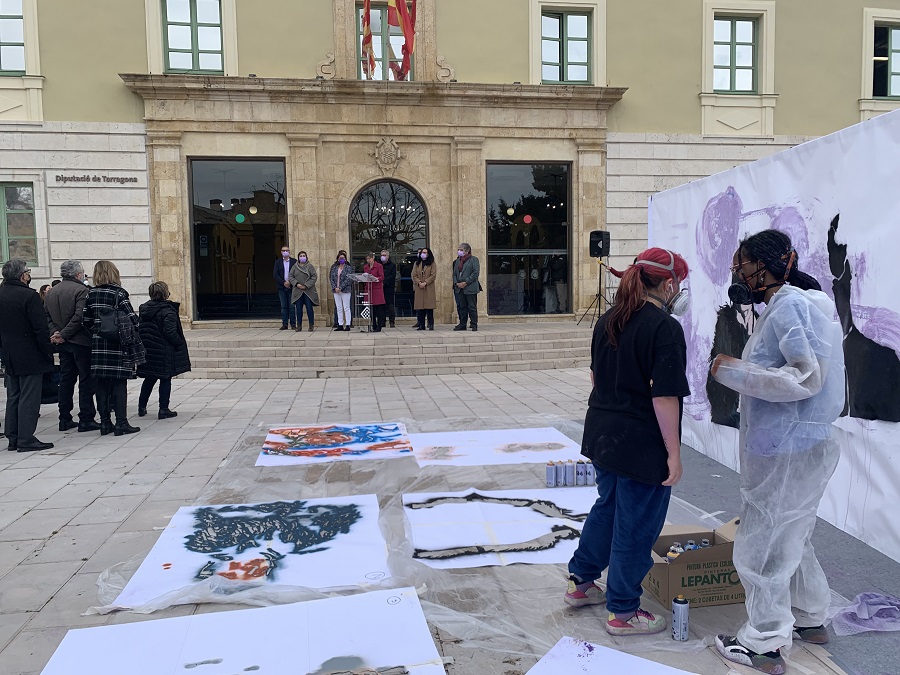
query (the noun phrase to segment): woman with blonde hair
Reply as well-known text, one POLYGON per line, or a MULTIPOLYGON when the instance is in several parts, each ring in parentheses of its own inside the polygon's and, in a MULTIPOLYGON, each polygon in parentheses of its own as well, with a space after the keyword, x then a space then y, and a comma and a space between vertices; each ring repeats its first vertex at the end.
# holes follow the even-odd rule
POLYGON ((139 320, 130 303, 128 292, 121 285, 119 270, 111 261, 101 260, 95 264, 93 274, 94 287, 89 291, 83 312, 83 325, 92 335, 91 356, 91 372, 97 379, 96 393, 101 422, 101 436, 112 432, 117 436, 139 432, 140 428, 131 426, 127 419, 127 390, 126 381, 135 377, 136 367, 145 361, 144 348, 137 330, 139 320), (116 422, 112 423, 111 412, 115 412, 116 422))

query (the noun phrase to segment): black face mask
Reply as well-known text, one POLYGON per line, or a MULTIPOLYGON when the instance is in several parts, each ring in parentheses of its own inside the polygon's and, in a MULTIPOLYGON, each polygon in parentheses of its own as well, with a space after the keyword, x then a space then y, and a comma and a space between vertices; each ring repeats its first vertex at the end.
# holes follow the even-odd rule
MULTIPOLYGON (((755 288, 751 286, 749 281, 736 276, 734 281, 728 289, 728 297, 734 305, 741 305, 760 304, 764 302, 766 293, 769 289, 783 285, 785 282, 777 282, 767 285, 760 285, 755 288)), ((766 268, 762 267, 749 277, 750 279, 759 278, 766 268)))

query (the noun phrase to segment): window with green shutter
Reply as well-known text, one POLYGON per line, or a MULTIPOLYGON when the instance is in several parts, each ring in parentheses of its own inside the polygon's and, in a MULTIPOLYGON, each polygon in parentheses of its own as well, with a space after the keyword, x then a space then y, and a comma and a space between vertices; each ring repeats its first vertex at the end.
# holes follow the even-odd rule
POLYGON ((876 25, 874 30, 873 71, 873 97, 880 98, 892 97, 896 98, 900 97, 900 25, 876 25))
POLYGON ((162 0, 166 72, 175 73, 224 74, 223 59, 222 17, 220 0, 162 0))
POLYGON ((22 183, 0 183, 0 258, 7 260, 14 258, 20 258, 34 265, 38 264, 33 185, 22 183))
POLYGON ((26 73, 25 53, 25 33, 22 0, 0 0, 0 75, 13 76, 20 76, 26 73))
POLYGON ((541 72, 542 82, 548 84, 591 84, 591 15, 587 13, 553 12, 543 12, 541 18, 541 72))
POLYGON ((758 60, 758 19, 754 18, 723 16, 716 16, 714 21, 713 86, 715 92, 722 93, 756 94, 758 90, 757 64, 758 60))

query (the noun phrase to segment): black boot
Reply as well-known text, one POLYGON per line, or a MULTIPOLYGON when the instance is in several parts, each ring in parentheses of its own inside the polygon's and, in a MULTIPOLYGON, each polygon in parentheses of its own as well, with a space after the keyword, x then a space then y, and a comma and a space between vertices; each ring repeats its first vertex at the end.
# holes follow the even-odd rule
POLYGON ((77 432, 88 432, 95 431, 101 429, 101 425, 100 425, 93 420, 88 420, 84 421, 80 421, 78 425, 77 432))
POLYGON ((139 401, 138 406, 138 416, 141 417, 146 416, 147 412, 146 405, 146 403, 142 404, 139 401))
POLYGON ((456 331, 465 331, 466 329, 466 325, 464 324, 458 324, 451 330, 456 331))
POLYGON ((117 421, 114 428, 114 435, 117 436, 136 433, 140 431, 140 427, 134 427, 129 424, 127 420, 123 421, 117 421))
POLYGON ((172 411, 167 408, 160 408, 158 415, 158 419, 162 420, 163 419, 171 418, 176 417, 178 413, 174 411, 172 411))
POLYGON ((101 436, 108 435, 114 431, 114 426, 111 421, 111 419, 101 419, 100 430, 101 436))

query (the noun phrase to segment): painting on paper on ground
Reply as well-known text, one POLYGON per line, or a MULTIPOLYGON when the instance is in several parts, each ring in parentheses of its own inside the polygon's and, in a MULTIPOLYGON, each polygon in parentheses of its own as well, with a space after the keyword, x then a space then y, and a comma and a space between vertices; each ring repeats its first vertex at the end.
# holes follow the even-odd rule
MULTIPOLYGON (((187 596, 200 585, 224 579, 256 586, 275 585, 320 588, 371 584, 389 576, 386 557, 386 547, 378 526, 378 502, 374 495, 258 503, 183 507, 178 510, 154 546, 114 603, 117 607, 138 608, 167 594, 183 590, 187 596)), ((240 601, 240 593, 234 593, 231 601, 240 601)), ((178 597, 169 604, 180 604, 178 597)))
POLYGON ((269 429, 262 451, 256 462, 256 466, 274 466, 315 463, 346 460, 387 459, 412 455, 412 447, 404 425, 400 423, 366 424, 283 425, 269 429))
POLYGON ((416 594, 410 587, 268 607, 197 615, 69 631, 41 675, 245 675, 332 675, 336 673, 378 673, 382 675, 443 675, 445 670, 432 638, 416 594))
POLYGON ((527 675, 552 675, 584 673, 590 675, 603 675, 614 672, 628 673, 632 675, 692 675, 691 673, 633 655, 570 637, 563 637, 538 663, 529 670, 527 675))
POLYGON ((517 563, 550 564, 568 562, 577 547, 584 522, 597 497, 596 489, 589 487, 498 491, 477 491, 473 489, 464 492, 407 494, 402 496, 406 515, 411 525, 413 557, 431 567, 442 569, 466 568, 517 563))
POLYGON ((582 459, 580 455, 580 445, 555 428, 540 428, 488 430, 411 434, 410 439, 419 466, 440 465, 471 466, 509 464, 540 463, 582 459))

